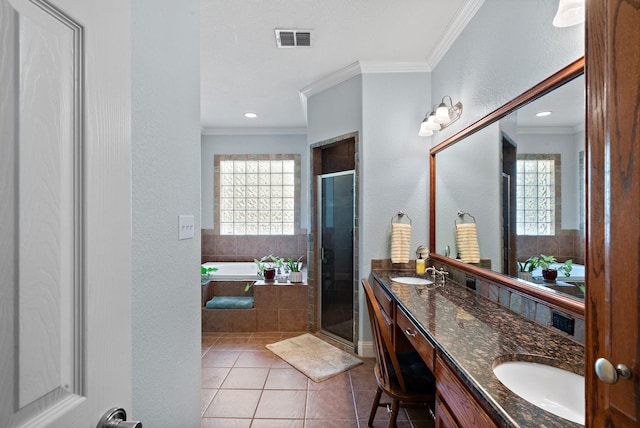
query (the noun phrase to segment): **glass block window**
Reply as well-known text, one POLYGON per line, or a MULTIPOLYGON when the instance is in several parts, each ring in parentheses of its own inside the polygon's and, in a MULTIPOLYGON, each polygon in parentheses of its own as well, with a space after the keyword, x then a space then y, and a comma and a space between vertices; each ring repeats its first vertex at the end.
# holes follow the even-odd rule
POLYGON ((555 235, 556 221, 560 219, 559 206, 556 202, 559 197, 560 179, 559 171, 560 155, 519 155, 517 162, 516 191, 516 229, 518 235, 534 235, 538 236, 555 235))
POLYGON ((215 198, 219 222, 214 222, 219 228, 219 233, 223 235, 295 235, 299 216, 298 204, 295 197, 299 194, 300 170, 300 155, 216 155, 214 169, 216 177, 216 191, 220 196, 215 198))

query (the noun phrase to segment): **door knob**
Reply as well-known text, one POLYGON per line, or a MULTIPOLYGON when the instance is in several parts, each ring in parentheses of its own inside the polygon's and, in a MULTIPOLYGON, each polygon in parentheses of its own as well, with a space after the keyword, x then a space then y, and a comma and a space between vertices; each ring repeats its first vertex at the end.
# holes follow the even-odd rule
POLYGON ((599 358, 595 363, 595 369, 596 373, 600 380, 606 383, 611 384, 615 384, 618 380, 618 375, 628 380, 631 376, 631 372, 627 366, 623 364, 619 364, 614 367, 613 364, 604 358, 599 358))
POLYGON ((126 413, 124 409, 120 408, 112 408, 104 414, 98 423, 96 428, 142 428, 142 423, 137 421, 126 421, 126 413))

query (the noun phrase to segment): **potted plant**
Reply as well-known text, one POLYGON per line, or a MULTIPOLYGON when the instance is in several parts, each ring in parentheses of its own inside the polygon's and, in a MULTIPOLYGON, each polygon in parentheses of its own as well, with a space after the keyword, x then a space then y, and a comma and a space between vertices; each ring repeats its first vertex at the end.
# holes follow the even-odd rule
POLYGON ((517 261, 519 269, 518 276, 520 279, 531 281, 532 279, 532 273, 538 266, 537 262, 538 258, 532 257, 522 262, 517 261))
POLYGON ((218 268, 213 267, 209 267, 201 266, 201 279, 204 280, 208 280, 209 278, 209 274, 218 270, 218 268))
POLYGON ((301 265, 300 261, 303 257, 302 255, 296 262, 291 258, 288 259, 284 268, 289 271, 289 281, 292 283, 302 283, 302 272, 300 271, 301 265))
POLYGON ((551 282, 555 281, 559 272, 562 272, 568 278, 572 269, 572 259, 568 259, 562 264, 552 267, 558 260, 553 256, 548 256, 541 254, 539 258, 536 258, 538 266, 541 267, 544 281, 551 282))
POLYGON ((276 269, 282 267, 284 263, 284 259, 271 254, 263 257, 259 260, 254 258, 254 261, 258 268, 258 275, 264 278, 265 281, 270 282, 275 281, 276 269))

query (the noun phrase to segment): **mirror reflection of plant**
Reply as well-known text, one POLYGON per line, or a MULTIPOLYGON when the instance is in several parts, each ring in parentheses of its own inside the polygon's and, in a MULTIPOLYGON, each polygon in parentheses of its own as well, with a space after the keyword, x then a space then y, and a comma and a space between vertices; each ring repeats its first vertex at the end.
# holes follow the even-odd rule
POLYGON ((541 253, 540 257, 532 257, 534 263, 542 269, 545 270, 556 270, 561 273, 563 273, 568 278, 572 269, 572 259, 569 259, 555 268, 551 268, 551 265, 557 263, 557 259, 553 256, 548 256, 541 253))
POLYGON ((300 262, 304 256, 300 256, 297 260, 298 261, 294 261, 292 258, 288 258, 288 259, 285 264, 285 270, 287 270, 291 272, 299 272, 300 270, 300 262))
POLYGON ((522 272, 526 272, 530 273, 534 271, 536 269, 537 265, 537 259, 536 257, 532 257, 522 262, 518 261, 517 262, 519 267, 519 271, 522 272))

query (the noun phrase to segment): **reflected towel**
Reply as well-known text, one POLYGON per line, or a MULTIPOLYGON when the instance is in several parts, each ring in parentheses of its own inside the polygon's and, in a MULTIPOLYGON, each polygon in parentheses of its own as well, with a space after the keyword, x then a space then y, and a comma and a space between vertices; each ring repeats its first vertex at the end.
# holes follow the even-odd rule
POLYGON ((408 263, 409 259, 409 253, 411 245, 411 224, 396 223, 392 223, 391 242, 391 259, 392 263, 408 263))
POLYGON ((461 261, 465 263, 478 263, 480 260, 480 253, 477 238, 476 223, 465 223, 463 224, 456 224, 456 232, 457 246, 461 261))

